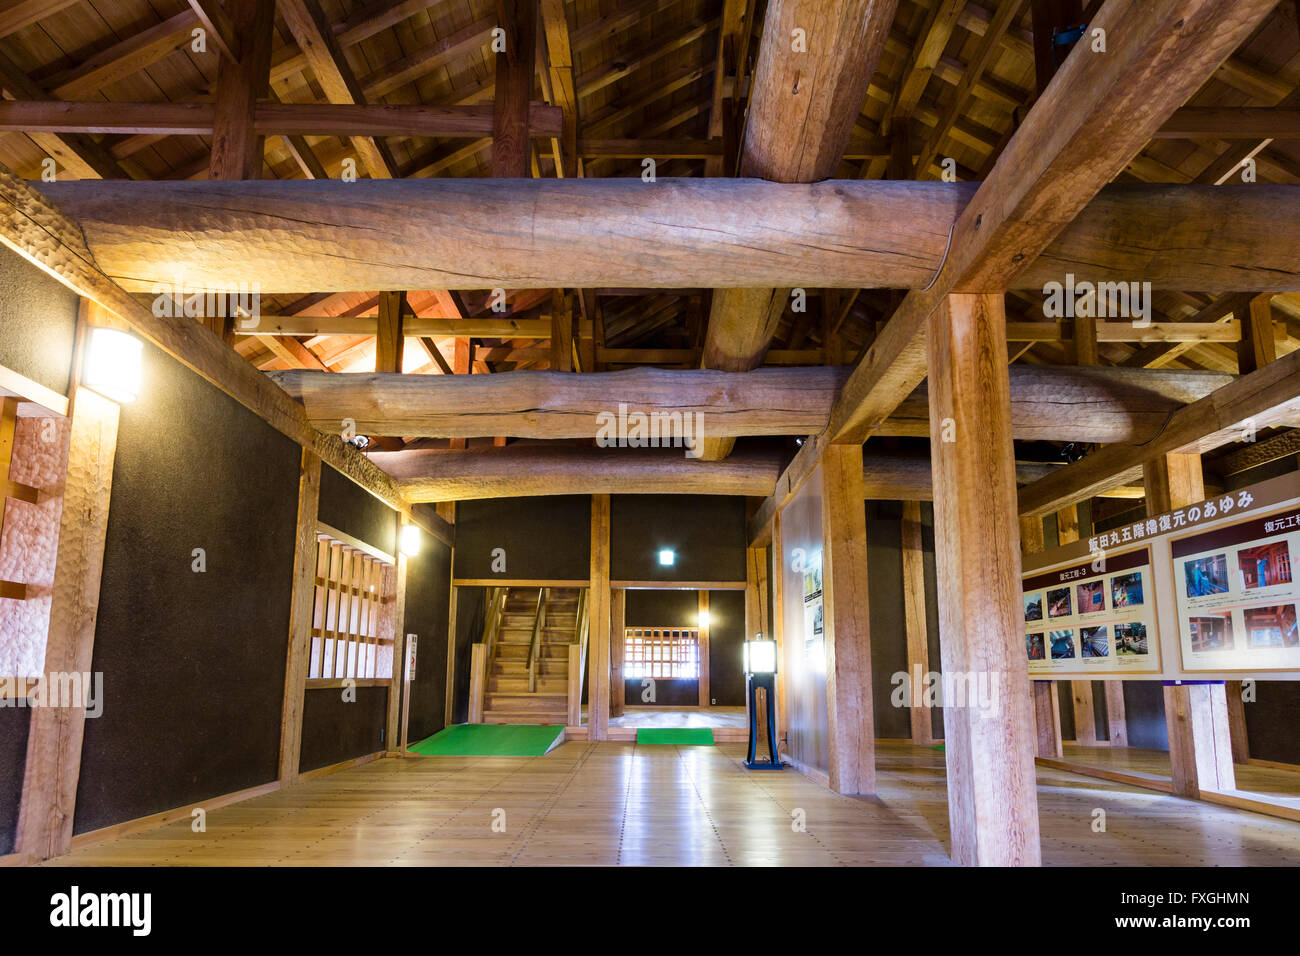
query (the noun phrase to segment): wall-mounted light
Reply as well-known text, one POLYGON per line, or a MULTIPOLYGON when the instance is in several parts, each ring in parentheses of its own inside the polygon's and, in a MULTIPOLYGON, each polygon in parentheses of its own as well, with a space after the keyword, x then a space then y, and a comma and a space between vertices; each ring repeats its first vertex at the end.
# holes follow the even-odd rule
POLYGON ((776 642, 772 640, 762 640, 760 634, 759 639, 743 642, 743 672, 748 675, 759 674, 775 674, 777 670, 776 642))
POLYGON ((658 558, 660 566, 673 566, 675 562, 675 552, 670 549, 661 549, 658 553, 658 558))
POLYGON ((400 534, 400 549, 402 554, 408 557, 415 557, 420 553, 421 545, 420 529, 415 525, 410 524, 402 526, 400 534))
POLYGON ((711 618, 709 611, 705 610, 698 611, 698 626, 702 629, 706 629, 709 627, 711 618))
POLYGON ((82 371, 82 384, 104 396, 120 403, 135 402, 139 393, 142 363, 142 341, 125 332, 109 328, 91 328, 82 371))

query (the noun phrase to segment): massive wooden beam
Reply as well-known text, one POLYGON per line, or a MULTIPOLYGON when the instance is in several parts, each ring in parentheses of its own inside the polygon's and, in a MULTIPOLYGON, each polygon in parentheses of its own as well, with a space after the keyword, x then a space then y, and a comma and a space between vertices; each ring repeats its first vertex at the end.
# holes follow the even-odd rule
MULTIPOLYGON (((673 416, 691 430, 688 437, 715 436, 810 434, 824 427, 828 410, 843 376, 836 368, 764 368, 745 373, 644 368, 588 375, 546 371, 521 371, 479 376, 420 376, 284 371, 266 373, 305 405, 308 419, 323 429, 338 430, 343 419, 354 420, 359 433, 427 437, 598 438, 607 424, 615 429, 622 404, 628 414, 673 416)), ((624 423, 629 435, 636 418, 624 423)))
MULTIPOLYGON (((180 272, 190 284, 220 289, 238 281, 258 282, 263 293, 421 289, 664 287, 924 287, 935 278, 955 218, 969 206, 972 184, 875 181, 831 181, 810 185, 722 179, 676 180, 581 179, 508 181, 420 179, 388 182, 301 181, 49 183, 38 188, 81 224, 99 266, 135 292, 175 282, 180 272)), ((1257 184, 1235 187, 1124 185, 1106 188, 1030 267, 995 279, 998 284, 1039 290, 1069 273, 1093 281, 1146 281, 1165 289, 1285 291, 1296 287, 1300 250, 1300 187, 1257 184)), ((867 357, 874 369, 910 344, 903 325, 917 322, 914 304, 898 315, 907 321, 879 339, 867 357)), ((978 231, 965 213, 944 267, 946 276, 978 231)), ((963 280, 973 285, 987 281, 976 270, 963 280)), ((1025 266, 1042 245, 1021 254, 1025 266)), ((923 376, 914 370, 908 392, 923 376)))
MULTIPOLYGON (((310 418, 323 429, 336 429, 341 418, 353 418, 367 433, 435 437, 482 437, 500 435, 541 438, 595 437, 598 429, 597 413, 616 412, 621 401, 632 411, 701 412, 706 437, 751 434, 812 434, 824 428, 844 369, 832 367, 772 367, 740 374, 696 369, 638 369, 582 376, 580 381, 539 371, 504 373, 487 378, 439 378, 271 371, 270 375, 306 405, 310 418)), ((1214 372, 1173 370, 1083 369, 1071 367, 1011 366, 1010 371, 1014 438, 1092 442, 1144 441, 1158 435, 1173 412, 1231 382, 1232 376, 1214 372)), ((928 395, 924 384, 903 402, 879 432, 891 436, 928 436, 928 395)))
POLYGON ((1172 414, 1158 436, 1142 444, 1121 443, 1109 445, 1021 490, 1019 511, 1024 515, 1042 515, 1120 484, 1131 474, 1132 469, 1171 454, 1203 453, 1253 435, 1255 430, 1300 422, 1300 351, 1296 351, 1232 382, 1172 414))
MULTIPOLYGON (((929 317, 945 305, 948 293, 1006 290, 1148 141, 1167 117, 1187 100, 1272 9, 1275 0, 1107 0, 1089 26, 1105 31, 1109 44, 1105 55, 1094 55, 1086 44, 1078 44, 1035 104, 952 229, 950 255, 925 289, 909 294, 857 368, 833 414, 831 436, 835 441, 861 442, 926 375, 925 337, 929 317)), ((1134 269, 1129 278, 1148 278, 1142 269, 1134 269)), ((1159 223, 1148 222, 1143 229, 1150 236, 1159 223)), ((1052 277, 1064 280, 1064 268, 1052 277)))
MULTIPOLYGON (((1011 386, 1011 429, 1015 439, 1101 443, 1148 440, 1160 433, 1170 415, 1182 406, 1199 400, 1232 381, 1232 376, 1217 372, 1061 366, 1014 366, 1009 367, 1011 386)), ((924 382, 901 403, 875 433, 884 436, 929 436, 928 388, 924 382)))
MULTIPOLYGON (((193 320, 159 317, 98 269, 77 225, 34 189, 0 165, 0 242, 74 291, 120 317, 135 332, 188 367, 259 416, 278 431, 313 452, 364 489, 399 510, 408 511, 392 480, 352 447, 344 443, 336 430, 324 435, 311 426, 302 407, 208 329, 193 320)), ((441 526, 430 533, 447 534, 441 526)))
POLYGON ((412 450, 370 453, 371 460, 395 479, 403 496, 413 503, 561 494, 718 494, 762 497, 772 493, 783 462, 778 454, 741 453, 722 463, 691 461, 679 449, 635 449, 516 444, 503 447, 478 447, 465 450, 412 450))
MULTIPOLYGON (((894 18, 896 0, 774 0, 767 5, 761 44, 752 85, 741 152, 740 174, 785 183, 809 183, 833 176, 844 153, 894 18), (805 44, 795 43, 796 31, 803 31, 805 44)), ((712 299, 701 364, 705 368, 742 371, 759 366, 774 334, 789 294, 782 288, 739 288, 716 291, 712 299)), ((706 444, 705 458, 723 458, 731 451, 731 441, 715 438, 706 444)))
MULTIPOLYGON (((261 135, 368 136, 475 138, 493 132, 493 107, 477 104, 444 106, 263 103, 248 107, 241 97, 244 108, 251 111, 251 131, 261 135)), ((219 91, 216 103, 133 103, 18 101, 0 103, 0 131, 150 135, 210 135, 221 122, 218 118, 226 108, 219 91)), ((560 133, 562 118, 560 109, 539 102, 528 104, 527 125, 530 136, 548 136, 560 133)), ((222 74, 239 72, 238 68, 223 61, 222 74)))

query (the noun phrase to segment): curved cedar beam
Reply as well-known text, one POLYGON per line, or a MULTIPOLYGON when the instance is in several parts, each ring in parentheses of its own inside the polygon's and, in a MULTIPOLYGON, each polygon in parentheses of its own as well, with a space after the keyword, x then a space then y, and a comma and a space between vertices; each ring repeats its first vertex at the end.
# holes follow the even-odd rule
MULTIPOLYGON (((507 372, 491 376, 411 376, 293 370, 267 373, 306 405, 309 419, 323 431, 338 431, 344 418, 353 418, 362 434, 465 438, 501 435, 543 439, 593 438, 599 434, 598 414, 617 413, 620 401, 632 412, 701 412, 706 438, 752 435, 807 435, 824 429, 832 401, 847 372, 843 367, 770 367, 744 372, 645 368, 574 376, 546 371, 507 372)), ((1173 412, 1232 381, 1233 377, 1222 373, 1179 370, 1014 366, 1009 368, 1014 438, 1095 442, 1144 441, 1157 434, 1173 412)), ((923 383, 879 430, 884 435, 928 437, 928 394, 923 383)))
MULTIPOLYGON (((262 293, 391 289, 689 287, 923 287, 935 277, 953 221, 970 200, 975 185, 901 181, 831 181, 810 185, 719 179, 661 180, 653 185, 625 179, 475 180, 420 179, 395 181, 73 182, 39 184, 39 190, 80 222, 98 265, 131 291, 150 291, 156 283, 174 283, 180 271, 190 284, 221 288, 238 281, 259 282, 262 293)), ((1044 251, 1044 258, 1009 280, 1009 288, 1039 288, 1069 271, 1093 281, 1150 281, 1155 288, 1283 292, 1296 288, 1300 250, 1300 186, 1256 184, 1236 187, 1128 185, 1106 187, 1044 251)))
POLYGON ((804 435, 824 429, 832 402, 846 374, 841 368, 808 368, 766 368, 744 373, 644 368, 579 375, 547 371, 517 371, 481 376, 425 376, 363 373, 341 374, 295 370, 266 373, 305 405, 309 420, 325 431, 338 431, 344 419, 355 420, 357 431, 362 434, 464 438, 503 435, 516 438, 563 439, 599 437, 604 415, 618 416, 621 402, 629 413, 699 416, 705 435, 804 435))
POLYGON ((723 462, 700 462, 689 459, 679 450, 519 445, 458 450, 414 450, 372 453, 371 460, 395 478, 403 495, 412 502, 434 502, 482 498, 572 494, 714 494, 764 497, 773 491, 784 460, 780 454, 741 453, 723 462))

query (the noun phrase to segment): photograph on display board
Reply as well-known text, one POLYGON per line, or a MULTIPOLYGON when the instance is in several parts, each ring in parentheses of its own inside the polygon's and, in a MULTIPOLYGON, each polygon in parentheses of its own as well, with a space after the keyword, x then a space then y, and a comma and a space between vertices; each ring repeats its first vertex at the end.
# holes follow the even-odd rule
POLYGON ((1138 655, 1145 655, 1149 654, 1147 631, 1144 623, 1128 623, 1115 626, 1115 650, 1117 656, 1138 655))
POLYGON ((1142 576, 1141 572, 1117 575, 1111 579, 1112 606, 1117 609, 1144 605, 1144 596, 1142 576))
POLYGON ((1229 589, 1226 554, 1218 554, 1187 562, 1184 569, 1185 573, 1186 593, 1188 597, 1199 597, 1226 593, 1229 589))
POLYGON ((1051 647, 1051 659, 1058 660, 1075 658, 1074 637, 1072 630, 1060 630, 1050 632, 1049 636, 1051 647))
POLYGON ((1041 592, 1034 592, 1036 593, 1025 594, 1023 599, 1024 603, 1024 620, 1027 622, 1043 620, 1043 596, 1041 592))
POLYGON ((1071 590, 1069 587, 1047 590, 1048 617, 1053 618, 1072 616, 1071 590))
POLYGON ((1085 658, 1109 657, 1109 647, 1108 630, 1106 626, 1080 628, 1080 642, 1081 656, 1085 658))
POLYGON ((1026 635, 1026 647, 1028 660, 1035 661, 1045 660, 1045 650, 1044 633, 1031 633, 1026 635))
POLYGON ((1080 584, 1077 587, 1078 613, 1082 615, 1102 612, 1106 610, 1104 593, 1105 589, 1104 582, 1099 580, 1080 584))
POLYGON ((1234 643, 1233 629, 1230 612, 1200 614, 1189 617, 1189 628, 1192 650, 1199 652, 1232 650, 1234 643))
POLYGON ((1295 604, 1245 609, 1243 613, 1247 647, 1252 649, 1294 647, 1300 645, 1300 637, 1297 633, 1297 612, 1295 604))
POLYGON ((1289 549, 1286 541, 1282 540, 1240 550, 1237 554, 1243 589, 1254 589, 1292 583, 1289 549))

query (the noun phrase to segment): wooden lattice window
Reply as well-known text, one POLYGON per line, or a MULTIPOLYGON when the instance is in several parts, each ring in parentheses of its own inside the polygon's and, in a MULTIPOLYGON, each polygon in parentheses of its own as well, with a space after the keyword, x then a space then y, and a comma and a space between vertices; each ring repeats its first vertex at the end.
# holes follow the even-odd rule
POLYGON ((659 678, 699 679, 700 661, 699 629, 695 627, 631 627, 625 629, 624 658, 624 676, 630 679, 659 678))
POLYGON ((321 529, 318 533, 318 541, 309 680, 389 679, 392 675, 394 641, 392 632, 391 609, 395 596, 396 574, 392 563, 356 542, 346 541, 321 529))

